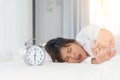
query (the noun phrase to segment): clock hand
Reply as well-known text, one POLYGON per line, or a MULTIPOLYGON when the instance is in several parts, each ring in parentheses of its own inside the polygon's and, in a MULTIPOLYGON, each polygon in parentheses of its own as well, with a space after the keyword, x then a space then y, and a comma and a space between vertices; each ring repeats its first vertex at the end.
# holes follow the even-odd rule
POLYGON ((34 57, 34 61, 36 64, 36 53, 35 51, 34 57))

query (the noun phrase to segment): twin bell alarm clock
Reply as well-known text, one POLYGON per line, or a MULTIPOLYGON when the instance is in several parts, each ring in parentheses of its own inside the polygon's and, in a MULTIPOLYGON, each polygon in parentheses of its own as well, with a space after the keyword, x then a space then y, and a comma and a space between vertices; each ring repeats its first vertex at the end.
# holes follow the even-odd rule
POLYGON ((36 66, 40 65, 44 62, 45 56, 45 55, 44 51, 43 46, 38 43, 37 42, 35 39, 31 39, 33 40, 29 40, 25 43, 26 49, 25 50, 24 59, 25 63, 31 66, 36 66))

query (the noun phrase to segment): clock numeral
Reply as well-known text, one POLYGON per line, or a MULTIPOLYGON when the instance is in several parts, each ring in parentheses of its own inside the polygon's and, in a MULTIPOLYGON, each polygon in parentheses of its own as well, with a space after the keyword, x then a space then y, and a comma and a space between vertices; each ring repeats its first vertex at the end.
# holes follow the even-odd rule
POLYGON ((40 62, 42 59, 44 58, 40 58, 40 62))
POLYGON ((28 57, 29 57, 28 53, 27 56, 28 57))
POLYGON ((36 48, 33 49, 36 51, 36 48))
POLYGON ((28 50, 28 55, 31 54, 30 50, 29 52, 28 50))
POLYGON ((29 61, 30 59, 31 58, 26 59, 29 61))

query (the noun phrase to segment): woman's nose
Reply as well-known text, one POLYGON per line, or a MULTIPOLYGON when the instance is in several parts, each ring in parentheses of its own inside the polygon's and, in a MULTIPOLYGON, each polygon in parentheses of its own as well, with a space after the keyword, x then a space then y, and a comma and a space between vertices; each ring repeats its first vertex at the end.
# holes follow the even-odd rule
POLYGON ((70 57, 70 58, 75 59, 75 54, 71 54, 70 57))

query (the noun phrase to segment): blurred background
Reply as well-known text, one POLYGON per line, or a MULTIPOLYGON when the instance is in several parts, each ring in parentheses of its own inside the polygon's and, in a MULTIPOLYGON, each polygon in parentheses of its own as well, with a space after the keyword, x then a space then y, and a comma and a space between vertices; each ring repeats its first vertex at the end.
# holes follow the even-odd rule
POLYGON ((113 32, 113 34, 118 35, 120 32, 120 12, 119 7, 120 7, 119 3, 120 1, 118 0, 0 0, 0 61, 9 60, 11 60, 16 55, 21 52, 21 48, 22 48, 26 47, 24 45, 25 41, 26 41, 34 37, 42 43, 44 43, 50 39, 58 37, 75 38, 76 34, 84 27, 87 25, 91 24, 95 24, 106 27, 107 28, 113 32))

